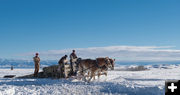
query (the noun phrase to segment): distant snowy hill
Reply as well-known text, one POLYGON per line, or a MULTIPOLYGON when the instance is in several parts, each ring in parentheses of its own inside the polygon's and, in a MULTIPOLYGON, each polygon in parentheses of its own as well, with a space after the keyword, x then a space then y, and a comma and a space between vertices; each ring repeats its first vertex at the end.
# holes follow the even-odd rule
MULTIPOLYGON (((12 60, 4 59, 0 59, 0 68, 8 68, 12 66, 16 68, 30 68, 34 67, 34 65, 33 61, 25 60, 12 60)), ((57 64, 57 61, 41 61, 40 65, 41 63, 40 67, 43 67, 55 64, 57 64)))
MULTIPOLYGON (((16 60, 4 59, 0 59, 0 68, 10 68, 12 66, 16 68, 33 68, 34 66, 34 64, 32 60, 31 61, 29 60, 16 60)), ((116 66, 121 65, 153 65, 155 66, 161 64, 180 64, 180 62, 116 62, 115 66, 116 64, 116 66)), ((58 64, 58 61, 56 60, 45 60, 47 61, 42 61, 40 62, 40 66, 41 68, 52 65, 57 64, 58 64)))

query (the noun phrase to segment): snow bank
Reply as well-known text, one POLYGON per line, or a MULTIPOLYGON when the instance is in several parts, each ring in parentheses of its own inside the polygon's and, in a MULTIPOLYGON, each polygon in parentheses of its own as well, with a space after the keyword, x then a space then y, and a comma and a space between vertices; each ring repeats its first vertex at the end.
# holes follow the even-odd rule
MULTIPOLYGON (((131 71, 121 70, 109 71, 107 77, 103 76, 101 76, 101 78, 94 81, 90 83, 86 83, 78 80, 70 79, 17 79, 6 79, 2 78, 3 75, 10 74, 15 74, 18 76, 20 76, 33 73, 33 69, 16 69, 12 71, 7 69, 0 69, 0 95, 53 95, 112 95, 110 94, 117 95, 164 95, 164 86, 165 80, 180 79, 180 66, 178 65, 169 65, 167 66, 159 66, 158 68, 153 66, 145 66, 150 69, 149 70, 141 71, 131 71)), ((119 67, 119 69, 123 69, 127 67, 119 67)))

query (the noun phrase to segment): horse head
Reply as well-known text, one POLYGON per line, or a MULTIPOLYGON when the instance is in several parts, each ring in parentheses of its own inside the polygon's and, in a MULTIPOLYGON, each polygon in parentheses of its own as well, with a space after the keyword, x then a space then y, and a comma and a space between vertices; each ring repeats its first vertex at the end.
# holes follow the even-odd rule
POLYGON ((109 68, 113 69, 114 67, 112 64, 112 59, 111 59, 108 57, 105 58, 106 66, 108 68, 109 68))
POLYGON ((78 64, 79 64, 82 59, 83 58, 78 58, 75 63, 78 64))
POLYGON ((116 59, 110 59, 112 58, 109 59, 111 63, 111 70, 114 70, 115 60, 116 59))

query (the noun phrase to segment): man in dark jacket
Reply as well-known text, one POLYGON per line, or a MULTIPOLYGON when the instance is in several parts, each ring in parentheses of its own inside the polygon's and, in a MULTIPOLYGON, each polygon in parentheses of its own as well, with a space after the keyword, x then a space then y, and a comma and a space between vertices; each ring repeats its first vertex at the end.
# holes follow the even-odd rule
POLYGON ((64 56, 59 60, 58 64, 60 65, 68 62, 64 62, 66 61, 68 56, 66 55, 64 56))
POLYGON ((70 55, 70 60, 71 70, 71 74, 74 74, 73 68, 74 64, 77 60, 78 57, 77 56, 75 52, 75 51, 74 49, 70 55))
POLYGON ((62 76, 64 71, 64 66, 67 62, 68 63, 67 57, 69 56, 66 55, 62 57, 58 62, 59 65, 58 70, 60 73, 60 77, 64 77, 66 76, 62 76))

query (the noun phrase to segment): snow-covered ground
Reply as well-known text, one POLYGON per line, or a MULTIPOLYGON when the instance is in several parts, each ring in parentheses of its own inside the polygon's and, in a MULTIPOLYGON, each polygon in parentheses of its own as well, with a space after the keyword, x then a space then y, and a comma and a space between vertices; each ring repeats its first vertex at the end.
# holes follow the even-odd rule
POLYGON ((124 66, 116 67, 114 71, 108 71, 108 75, 106 78, 105 76, 101 76, 101 78, 91 82, 90 83, 86 83, 82 81, 71 79, 14 79, 6 79, 2 77, 5 75, 13 75, 20 76, 29 74, 33 73, 34 69, 15 69, 12 71, 8 69, 0 69, 0 95, 53 95, 107 95, 111 94, 116 95, 164 95, 165 93, 165 87, 164 89, 165 84, 165 80, 171 80, 180 79, 180 65, 154 65, 152 66, 145 66, 150 70, 140 71, 127 71, 127 68, 133 67, 135 66, 124 66))

